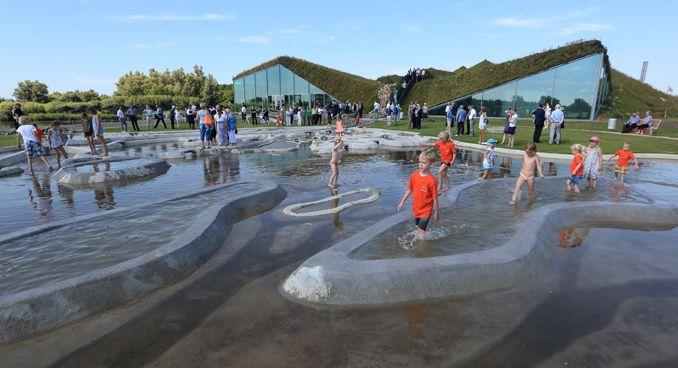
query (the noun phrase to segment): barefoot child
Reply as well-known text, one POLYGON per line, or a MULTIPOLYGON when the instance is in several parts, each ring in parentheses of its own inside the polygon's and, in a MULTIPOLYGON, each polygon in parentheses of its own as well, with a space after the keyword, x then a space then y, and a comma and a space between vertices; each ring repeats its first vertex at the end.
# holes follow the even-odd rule
POLYGON ((588 147, 585 148, 584 163, 584 176, 587 181, 587 186, 595 189, 597 185, 597 181, 599 177, 599 174, 602 169, 602 151, 599 145, 599 137, 595 136, 590 138, 588 147))
POLYGON ((342 146, 342 142, 340 138, 337 138, 333 147, 331 160, 330 164, 332 172, 329 182, 327 186, 333 189, 339 186, 338 182, 339 170, 338 165, 340 162, 340 154, 341 156, 340 150, 342 146))
POLYGON ((544 178, 542 171, 540 158, 537 153, 537 144, 530 142, 526 147, 525 153, 523 158, 523 162, 519 176, 516 182, 512 198, 510 204, 515 204, 520 197, 520 191, 523 184, 527 182, 530 195, 532 199, 536 199, 535 182, 534 184, 535 169, 540 177, 544 178))
POLYGON ((456 157, 456 149, 454 143, 450 139, 449 133, 445 131, 438 133, 439 141, 433 145, 440 150, 441 164, 440 168, 438 170, 438 191, 443 191, 443 183, 445 183, 445 187, 444 191, 449 191, 450 187, 450 184, 448 176, 448 168, 452 166, 456 157))
POLYGON ((437 186, 435 178, 430 172, 430 168, 435 160, 435 153, 431 151, 424 151, 419 156, 419 170, 412 174, 408 183, 408 188, 398 206, 397 210, 401 211, 404 204, 411 194, 413 197, 413 212, 416 226, 419 234, 422 239, 425 237, 425 232, 432 214, 434 222, 438 222, 439 219, 438 214, 437 186))
POLYGON ((578 183, 583 177, 584 171, 583 146, 579 144, 575 144, 570 147, 573 155, 574 156, 570 167, 570 176, 566 182, 566 188, 568 192, 573 190, 577 193, 580 193, 580 189, 578 183))
POLYGON ((63 140, 61 135, 60 122, 53 122, 50 127, 47 133, 47 139, 48 147, 54 150, 57 158, 58 167, 61 168, 61 156, 63 155, 65 159, 68 159, 68 156, 63 146, 64 145, 63 140))
POLYGON ((24 142, 25 154, 27 158, 29 170, 32 174, 33 171, 32 160, 33 157, 39 157, 48 167, 50 171, 53 169, 45 157, 41 145, 39 145, 35 126, 31 125, 28 116, 24 115, 19 118, 20 127, 16 130, 21 136, 24 142))
POLYGON ((340 118, 342 117, 338 117, 336 123, 336 132, 339 140, 341 140, 343 135, 344 128, 342 119, 340 118))
POLYGON ((493 138, 487 139, 485 151, 483 149, 483 167, 484 171, 482 176, 478 179, 485 180, 490 179, 490 172, 493 166, 494 162, 494 150, 497 140, 493 138))
POLYGON ((634 154, 630 150, 631 143, 627 141, 623 144, 623 149, 616 151, 613 155, 608 158, 608 162, 612 160, 616 155, 618 158, 614 171, 615 176, 614 180, 616 181, 620 173, 621 176, 621 183, 624 183, 624 179, 627 169, 628 169, 629 159, 634 159, 634 166, 637 170, 638 166, 638 162, 634 154))

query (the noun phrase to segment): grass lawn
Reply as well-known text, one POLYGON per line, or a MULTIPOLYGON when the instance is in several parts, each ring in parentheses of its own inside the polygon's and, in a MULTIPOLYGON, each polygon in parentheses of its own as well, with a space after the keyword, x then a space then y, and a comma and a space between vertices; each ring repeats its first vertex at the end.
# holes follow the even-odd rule
MULTIPOLYGON (((587 144, 588 140, 593 134, 601 137, 601 147, 604 153, 611 153, 621 148, 624 142, 628 140, 632 143, 632 151, 638 153, 678 153, 678 140, 667 139, 660 136, 678 137, 678 129, 671 127, 662 127, 656 132, 654 137, 646 136, 639 136, 632 134, 615 134, 606 130, 608 124, 589 121, 565 121, 566 128, 561 131, 561 145, 550 145, 546 143, 539 144, 538 148, 539 152, 563 153, 570 153, 569 146, 576 143, 587 144)), ((514 148, 523 149, 528 142, 532 140, 532 136, 534 129, 532 123, 527 121, 519 121, 516 133, 514 148)), ((412 130, 428 136, 435 136, 444 129, 444 119, 440 117, 433 117, 429 120, 422 121, 422 130, 412 130)), ((400 121, 397 127, 387 128, 385 122, 380 120, 369 127, 396 130, 410 131, 408 120, 400 121)), ((478 143, 478 137, 465 136, 453 137, 454 140, 472 143, 478 143)), ((503 127, 503 120, 497 119, 491 119, 489 127, 503 127)), ((501 133, 486 133, 487 138, 494 138, 501 142, 501 133)), ((542 133, 542 142, 548 142, 548 129, 542 133)))

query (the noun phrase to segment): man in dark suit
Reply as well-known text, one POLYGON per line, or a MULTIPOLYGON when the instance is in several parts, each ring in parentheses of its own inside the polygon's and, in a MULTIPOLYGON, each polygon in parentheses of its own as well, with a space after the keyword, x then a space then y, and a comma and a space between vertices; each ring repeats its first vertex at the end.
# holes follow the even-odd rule
POLYGON ((544 103, 538 105, 538 107, 533 113, 533 121, 535 126, 533 136, 533 143, 540 143, 540 137, 545 123, 546 117, 546 113, 544 109, 544 103))

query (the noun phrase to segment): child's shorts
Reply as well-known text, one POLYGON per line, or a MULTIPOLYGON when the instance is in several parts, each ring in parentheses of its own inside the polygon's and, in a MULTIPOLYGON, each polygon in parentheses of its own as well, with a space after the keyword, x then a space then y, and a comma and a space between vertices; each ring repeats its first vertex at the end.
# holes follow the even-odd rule
POLYGON ((615 175, 617 173, 625 174, 627 172, 628 166, 629 165, 616 165, 614 171, 615 175))
POLYGON ((26 157, 30 157, 31 158, 33 157, 44 156, 44 154, 43 150, 41 146, 38 142, 32 141, 26 141, 25 144, 25 153, 26 157))
POLYGON ((448 167, 451 167, 451 162, 447 162, 441 161, 441 166, 444 165, 448 167))
POLYGON ((429 223, 430 217, 426 218, 415 218, 415 223, 418 228, 424 230, 426 230, 428 223, 429 223))
POLYGON ((488 170, 492 169, 492 165, 488 163, 483 162, 483 169, 488 170))
POLYGON ((569 179, 571 185, 578 185, 580 180, 584 179, 583 178, 583 175, 571 175, 569 179))
POLYGON ((508 127, 508 134, 511 135, 515 135, 516 127, 508 127))

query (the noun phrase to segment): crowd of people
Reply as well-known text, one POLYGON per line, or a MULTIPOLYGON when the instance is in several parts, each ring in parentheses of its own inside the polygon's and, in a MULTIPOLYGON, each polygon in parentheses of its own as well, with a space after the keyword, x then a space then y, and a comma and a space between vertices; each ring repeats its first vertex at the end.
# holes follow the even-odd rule
POLYGON ((348 102, 335 101, 324 105, 319 102, 312 106, 305 104, 295 104, 287 106, 283 104, 278 104, 269 110, 266 106, 259 108, 251 105, 248 110, 247 104, 242 104, 240 108, 240 114, 244 122, 254 125, 264 124, 262 125, 290 126, 295 125, 299 126, 328 125, 339 118, 352 117, 355 119, 363 119, 363 106, 361 102, 352 103, 348 102))

